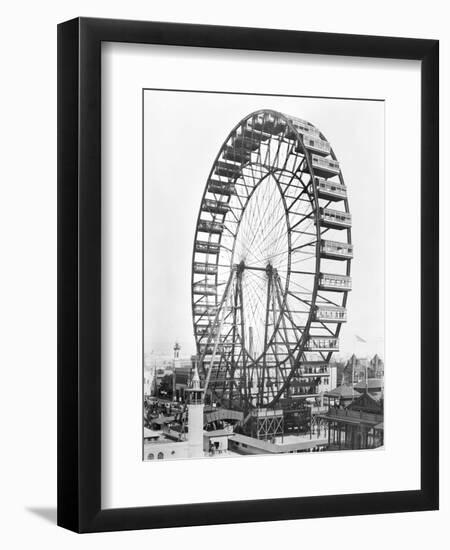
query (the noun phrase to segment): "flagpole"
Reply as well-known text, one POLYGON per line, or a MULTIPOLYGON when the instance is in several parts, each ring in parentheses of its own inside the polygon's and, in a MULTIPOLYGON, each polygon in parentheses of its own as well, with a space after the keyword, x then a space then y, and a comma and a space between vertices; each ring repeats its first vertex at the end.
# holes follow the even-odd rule
MULTIPOLYGON (((361 354, 361 344, 367 344, 366 340, 360 336, 356 334, 354 334, 355 340, 356 342, 355 349, 357 357, 357 360, 363 358, 358 356, 362 355, 361 354), (359 346, 359 351, 358 352, 358 348, 359 346)), ((354 378, 354 366, 352 363, 352 398, 354 398, 354 384, 353 386, 354 378)), ((366 389, 366 393, 368 388, 367 373, 367 365, 365 365, 365 373, 366 389)))
POLYGON ((351 379, 352 395, 352 403, 354 399, 354 361, 352 361, 352 375, 351 379))

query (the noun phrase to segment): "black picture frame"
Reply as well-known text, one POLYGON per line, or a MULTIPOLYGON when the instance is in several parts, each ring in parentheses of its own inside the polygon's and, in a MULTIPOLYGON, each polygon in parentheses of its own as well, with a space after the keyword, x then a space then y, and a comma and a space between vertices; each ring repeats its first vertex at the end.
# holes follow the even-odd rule
POLYGON ((77 18, 58 25, 58 525, 77 532, 89 532, 248 522, 430 510, 438 509, 438 432, 438 328, 439 86, 438 78, 439 42, 431 40, 214 26, 84 18, 77 18), (149 44, 171 45, 416 60, 421 60, 421 424, 421 490, 356 494, 129 508, 102 510, 101 504, 101 46, 103 41, 149 44))

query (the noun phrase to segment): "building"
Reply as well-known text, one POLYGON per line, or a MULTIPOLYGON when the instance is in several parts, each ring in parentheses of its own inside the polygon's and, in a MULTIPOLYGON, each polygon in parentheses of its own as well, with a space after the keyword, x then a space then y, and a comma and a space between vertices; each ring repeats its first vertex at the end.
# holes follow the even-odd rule
POLYGON ((161 460, 185 458, 189 458, 188 440, 184 440, 180 441, 181 434, 172 433, 170 425, 167 421, 159 422, 154 421, 151 429, 144 428, 144 460, 161 460))
POLYGON ((204 390, 201 386, 197 365, 195 365, 192 380, 187 391, 188 428, 188 449, 190 458, 204 457, 203 448, 203 437, 204 415, 204 390))
POLYGON ((324 402, 333 407, 337 406, 346 407, 352 403, 360 394, 356 386, 354 387, 348 384, 343 384, 330 391, 324 393, 324 402))
POLYGON ((186 398, 186 392, 190 384, 192 375, 197 359, 198 358, 194 355, 189 358, 182 358, 181 353, 181 347, 178 342, 176 342, 173 349, 174 354, 173 357, 172 381, 173 385, 173 401, 184 402, 186 398))
POLYGON ((382 402, 365 392, 351 402, 347 407, 337 406, 330 407, 327 413, 321 416, 328 424, 328 450, 368 449, 381 447, 384 443, 384 421, 383 406, 382 402))
POLYGON ((218 455, 225 453, 229 454, 228 450, 229 446, 228 442, 229 437, 233 435, 235 427, 243 421, 244 415, 242 411, 227 409, 221 407, 209 406, 204 408, 204 415, 203 419, 205 431, 203 432, 204 442, 204 452, 210 456, 218 455))
POLYGON ((368 371, 369 363, 367 359, 363 358, 357 358, 354 353, 347 362, 344 368, 343 373, 343 380, 341 380, 341 385, 342 383, 351 384, 356 384, 360 382, 365 381, 368 375, 368 371))
POLYGON ((324 362, 311 363, 304 363, 301 374, 293 378, 289 391, 290 397, 312 396, 317 395, 335 388, 337 384, 337 367, 335 364, 324 362))
POLYGON ((144 366, 144 384, 143 388, 144 398, 152 396, 156 394, 156 384, 157 380, 156 375, 156 367, 149 365, 151 366, 144 366))
POLYGON ((183 358, 181 354, 181 345, 176 341, 171 354, 153 353, 145 354, 144 363, 145 367, 144 372, 144 396, 151 395, 157 395, 162 398, 169 399, 176 401, 184 401, 184 393, 189 384, 192 371, 192 367, 193 363, 192 358, 183 358))
POLYGON ((191 381, 192 374, 196 361, 197 357, 192 355, 190 359, 180 359, 174 360, 173 381, 173 401, 184 402, 186 397, 186 391, 188 388, 191 381))
POLYGON ((384 378, 384 363, 382 359, 376 354, 375 354, 373 358, 370 360, 369 367, 369 378, 384 378))
POLYGON ((384 395, 384 378, 368 378, 367 381, 363 381, 355 385, 355 389, 360 392, 367 392, 373 397, 377 399, 382 399, 384 395))
POLYGON ((330 373, 328 386, 320 390, 322 391, 330 391, 337 387, 338 382, 337 379, 337 365, 333 363, 329 363, 329 373, 330 373))
POLYGON ((151 429, 144 428, 144 460, 163 459, 197 458, 204 456, 203 448, 204 442, 203 424, 204 422, 204 390, 201 386, 197 367, 195 366, 190 385, 187 391, 187 435, 184 430, 178 431, 173 428, 171 424, 177 424, 175 416, 166 416, 162 415, 154 419, 151 423, 151 429))
POLYGON ((205 431, 203 435, 203 447, 204 451, 210 455, 220 454, 228 452, 229 439, 233 434, 233 430, 231 426, 227 428, 209 431, 205 431))
POLYGON ((150 353, 146 353, 144 357, 144 396, 157 395, 162 381, 166 376, 172 376, 173 370, 173 360, 171 355, 159 353, 154 353, 153 351, 150 353))
POLYGON ((253 438, 273 442, 278 438, 283 439, 284 429, 284 411, 281 409, 256 408, 251 411, 249 423, 250 425, 250 436, 253 438))

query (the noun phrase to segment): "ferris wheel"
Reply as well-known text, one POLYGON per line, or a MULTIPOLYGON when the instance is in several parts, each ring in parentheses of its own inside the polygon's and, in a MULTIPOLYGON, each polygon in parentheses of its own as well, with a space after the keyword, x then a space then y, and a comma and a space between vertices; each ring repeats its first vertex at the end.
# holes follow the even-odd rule
POLYGON ((281 398, 288 397, 295 381, 296 387, 327 367, 333 353, 339 349, 339 333, 347 318, 346 304, 351 285, 350 270, 353 251, 351 240, 351 223, 346 186, 335 155, 324 135, 309 122, 271 110, 262 110, 250 114, 238 123, 225 140, 212 166, 201 201, 194 241, 192 269, 192 314, 199 364, 209 395, 223 406, 248 411, 254 408, 274 407, 281 398))

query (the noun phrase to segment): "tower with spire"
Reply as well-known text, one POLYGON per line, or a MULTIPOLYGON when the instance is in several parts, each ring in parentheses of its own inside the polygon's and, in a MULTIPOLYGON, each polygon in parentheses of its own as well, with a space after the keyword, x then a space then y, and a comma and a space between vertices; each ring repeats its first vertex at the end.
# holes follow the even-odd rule
POLYGON ((177 342, 175 342, 173 350, 174 350, 174 361, 176 361, 180 359, 180 353, 181 347, 179 343, 177 342))
POLYGON ((173 389, 172 387, 173 393, 173 400, 175 403, 177 399, 176 388, 177 369, 179 369, 181 365, 180 353, 181 347, 179 343, 175 342, 173 350, 174 351, 173 362, 173 370, 172 381, 173 389))
POLYGON ((203 425, 204 403, 204 388, 202 388, 198 371, 196 363, 190 385, 186 390, 187 394, 188 426, 188 450, 190 458, 204 457, 203 448, 203 425))

